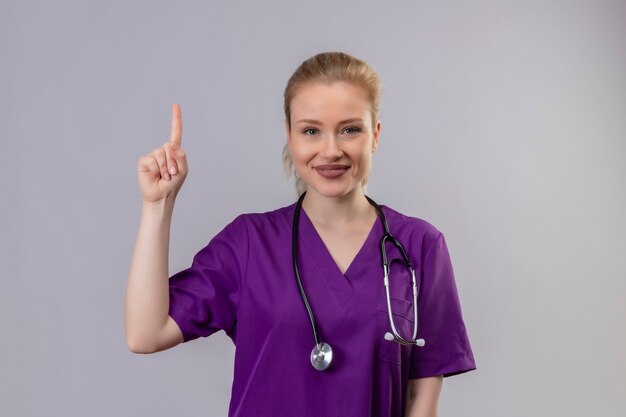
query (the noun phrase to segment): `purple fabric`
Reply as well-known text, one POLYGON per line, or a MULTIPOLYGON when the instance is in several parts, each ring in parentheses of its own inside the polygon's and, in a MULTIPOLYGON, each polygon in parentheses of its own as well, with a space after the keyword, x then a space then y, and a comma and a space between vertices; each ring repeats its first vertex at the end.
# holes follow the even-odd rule
MULTIPOLYGON (((463 320, 450 257, 443 234, 425 220, 406 216, 381 204, 391 232, 404 246, 413 263, 420 288, 418 303, 419 324, 418 333, 426 342, 425 347, 405 346, 384 339, 385 332, 390 331, 381 265, 380 242, 383 232, 381 220, 376 221, 366 241, 347 270, 342 274, 304 210, 301 210, 298 249, 299 271, 323 342, 329 343, 333 349, 333 361, 329 369, 319 372, 310 364, 310 353, 315 344, 310 322, 294 276, 291 254, 292 249, 291 232, 295 203, 271 212, 240 214, 194 256, 191 266, 170 277, 170 315, 180 327, 186 342, 224 330, 236 345, 233 383, 228 417, 334 416, 349 417, 403 417, 408 379, 440 375, 449 376, 476 369, 469 340, 463 320)), ((390 286, 396 328, 405 339, 412 335, 413 317, 410 278, 399 263, 394 262, 391 267, 390 286)), ((401 259, 400 254, 392 244, 387 244, 388 257, 401 259)))

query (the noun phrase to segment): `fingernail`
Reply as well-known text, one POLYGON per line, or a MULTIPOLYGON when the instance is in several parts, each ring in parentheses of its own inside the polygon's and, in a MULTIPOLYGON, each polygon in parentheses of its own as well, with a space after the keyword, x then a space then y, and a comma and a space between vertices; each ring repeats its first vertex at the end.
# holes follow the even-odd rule
POLYGON ((171 168, 170 166, 170 172, 172 175, 176 174, 176 168, 172 166, 171 168))

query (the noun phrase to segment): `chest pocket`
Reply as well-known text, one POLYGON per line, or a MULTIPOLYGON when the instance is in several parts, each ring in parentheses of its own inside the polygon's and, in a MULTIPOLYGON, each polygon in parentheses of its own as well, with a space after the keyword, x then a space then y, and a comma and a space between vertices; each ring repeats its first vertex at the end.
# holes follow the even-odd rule
MULTIPOLYGON (((376 308, 377 330, 376 338, 378 355, 379 359, 396 364, 400 364, 408 359, 412 346, 408 346, 402 345, 394 340, 389 341, 384 338, 386 332, 393 333, 389 319, 386 298, 384 294, 378 300, 376 308)), ((406 339, 412 336, 414 320, 413 315, 413 306, 411 301, 400 298, 390 297, 392 312, 395 325, 400 336, 406 339)))

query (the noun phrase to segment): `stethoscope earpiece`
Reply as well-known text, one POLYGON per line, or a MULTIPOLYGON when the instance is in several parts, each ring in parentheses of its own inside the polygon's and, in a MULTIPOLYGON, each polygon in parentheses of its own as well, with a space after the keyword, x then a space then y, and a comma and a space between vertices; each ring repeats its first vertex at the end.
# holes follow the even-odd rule
MULTIPOLYGON (((417 339, 413 342, 409 343, 401 343, 403 344, 416 345, 422 348, 425 344, 425 340, 420 338, 421 339, 417 339)), ((391 333, 390 332, 386 332, 384 336, 385 340, 389 341, 393 341, 396 340, 395 336, 391 333)))

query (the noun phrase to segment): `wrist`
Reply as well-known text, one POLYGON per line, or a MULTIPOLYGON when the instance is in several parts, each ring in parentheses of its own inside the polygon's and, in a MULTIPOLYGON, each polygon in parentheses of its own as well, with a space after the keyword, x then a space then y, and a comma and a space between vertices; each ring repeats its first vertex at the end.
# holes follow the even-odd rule
POLYGON ((175 202, 175 196, 169 196, 155 202, 148 202, 144 201, 142 207, 142 215, 150 217, 163 217, 172 214, 174 208, 175 202))

